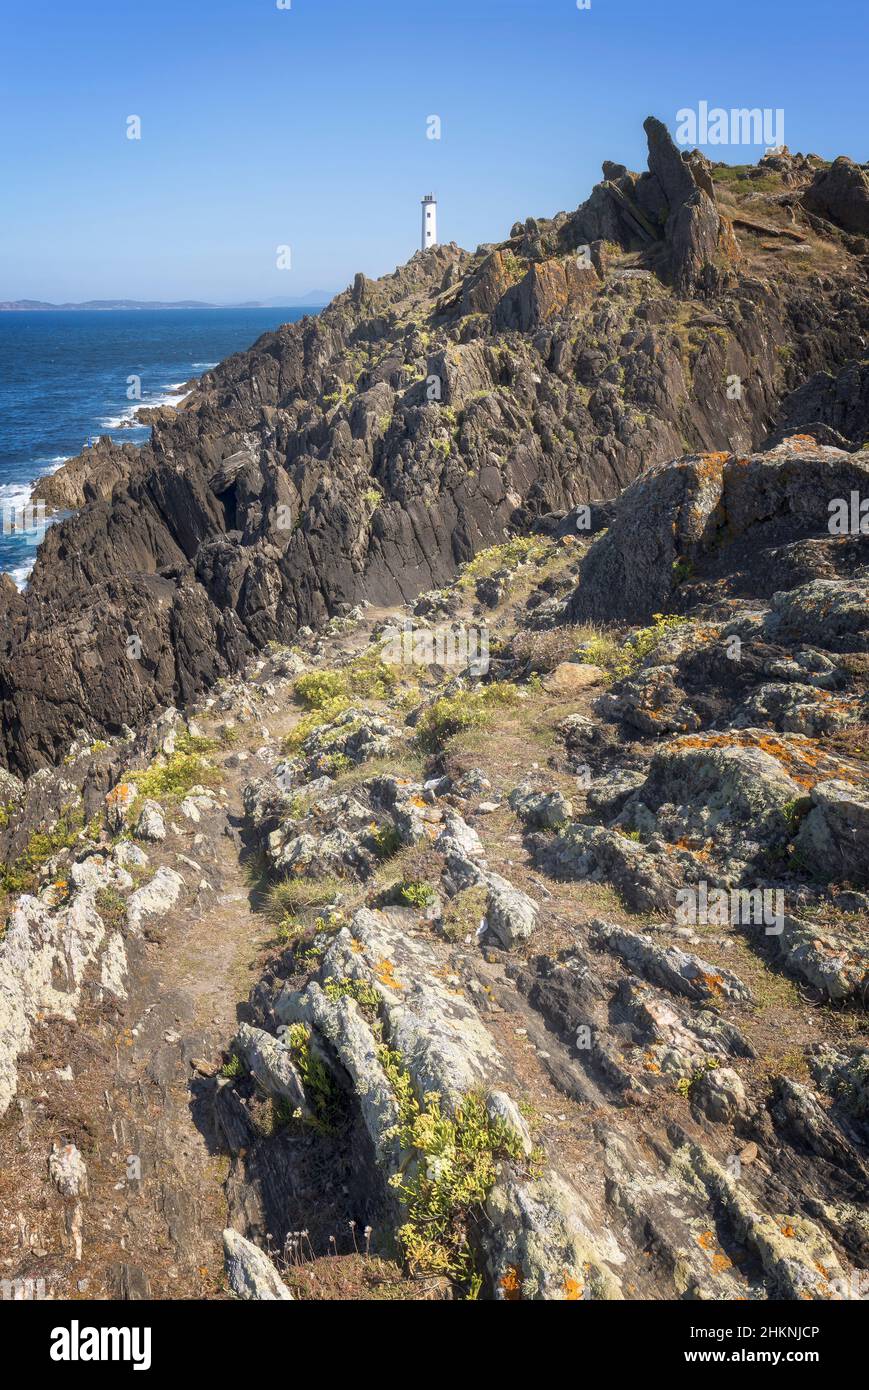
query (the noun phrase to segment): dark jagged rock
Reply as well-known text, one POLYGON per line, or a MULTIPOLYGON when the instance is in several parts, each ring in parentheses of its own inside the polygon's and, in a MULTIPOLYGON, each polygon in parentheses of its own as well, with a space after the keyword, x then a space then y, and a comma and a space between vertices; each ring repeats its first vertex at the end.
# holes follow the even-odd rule
POLYGON ((869 364, 865 361, 849 362, 839 373, 818 372, 786 398, 782 404, 777 428, 769 440, 770 444, 778 443, 791 434, 802 432, 810 433, 819 443, 859 449, 869 440, 869 364))
POLYGON ((818 170, 811 185, 803 193, 803 205, 810 211, 829 219, 847 231, 869 237, 869 179, 865 170, 845 157, 840 155, 829 168, 818 170))

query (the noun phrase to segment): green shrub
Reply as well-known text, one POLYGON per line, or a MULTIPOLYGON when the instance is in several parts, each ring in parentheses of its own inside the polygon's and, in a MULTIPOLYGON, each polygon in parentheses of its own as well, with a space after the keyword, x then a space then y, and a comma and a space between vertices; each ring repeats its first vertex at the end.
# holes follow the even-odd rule
POLYGON ((265 902, 265 912, 279 926, 288 918, 295 917, 299 912, 313 907, 324 906, 334 901, 345 885, 335 877, 326 876, 319 878, 287 878, 272 884, 268 890, 265 902))
POLYGON ((396 1133, 400 1147, 412 1156, 390 1180, 405 1209, 407 1218, 397 1234, 412 1273, 447 1275, 463 1284, 471 1298, 478 1294, 482 1279, 476 1270, 472 1242, 473 1229, 498 1175, 500 1161, 522 1159, 521 1139, 500 1119, 491 1120, 482 1095, 467 1093, 453 1117, 444 1113, 440 1093, 430 1092, 418 1101, 408 1071, 399 1053, 382 1044, 377 1055, 392 1087, 400 1113, 396 1133))
POLYGON ((467 936, 475 934, 486 912, 488 900, 488 892, 485 886, 473 886, 456 894, 447 904, 444 910, 441 928, 444 938, 451 942, 463 941, 467 936))
POLYGON ((181 798, 196 785, 214 785, 218 779, 218 772, 197 752, 176 751, 167 760, 164 766, 155 763, 145 771, 131 773, 128 780, 135 785, 142 799, 181 798))
POLYGON ((324 987, 324 992, 331 1001, 336 1002, 342 997, 352 997, 363 1010, 376 1013, 379 1009, 380 997, 373 985, 366 981, 344 976, 341 980, 329 980, 324 987))
POLYGON ((669 632, 684 624, 686 619, 671 615, 655 614, 651 625, 635 630, 624 644, 612 634, 596 628, 585 628, 587 635, 579 644, 582 656, 586 661, 599 666, 608 673, 613 680, 622 680, 633 674, 647 657, 653 653, 669 632))
POLYGON ((305 1024, 298 1022, 289 1026, 283 1036, 301 1077, 312 1113, 309 1123, 326 1133, 333 1133, 338 1126, 343 1114, 341 1093, 330 1070, 311 1046, 311 1031, 305 1024))
POLYGON ((295 681, 294 692, 295 696, 308 710, 321 710, 337 697, 348 695, 346 678, 340 672, 333 670, 325 671, 314 671, 301 676, 295 681))
POLYGON ((398 905, 409 906, 419 909, 424 909, 434 901, 436 894, 434 889, 429 884, 419 881, 403 881, 394 885, 386 892, 390 901, 398 905))
POLYGON ((57 822, 50 830, 35 832, 31 835, 24 850, 12 864, 0 867, 0 886, 12 895, 34 890, 38 885, 38 870, 45 862, 64 849, 72 848, 78 841, 85 824, 83 809, 66 806, 63 810, 57 822))
POLYGON ((206 755, 215 751, 219 746, 218 740, 203 736, 185 733, 176 739, 175 749, 177 753, 185 754, 206 755))
POLYGON ((442 748, 447 740, 466 729, 486 725, 497 707, 515 703, 520 695, 515 686, 506 682, 495 682, 476 691, 461 691, 454 695, 441 697, 425 710, 419 720, 416 730, 416 739, 420 747, 429 752, 435 752, 442 748))
POLYGON ((386 823, 375 832, 372 837, 374 844, 375 852, 380 860, 385 860, 391 858, 401 849, 401 840, 395 825, 391 823, 386 823))
POLYGON ((335 719, 349 707, 351 702, 347 696, 336 696, 320 707, 300 719, 298 723, 284 739, 282 745, 284 752, 292 753, 300 749, 310 735, 319 728, 335 719))
POLYGON ((106 927, 107 931, 120 930, 126 925, 126 902, 122 895, 113 888, 103 888, 95 896, 95 906, 106 927))
POLYGON ((378 649, 374 649, 359 656, 343 668, 309 672, 297 679, 294 688, 295 696, 310 710, 325 710, 341 699, 348 701, 353 697, 387 699, 393 692, 398 681, 394 669, 382 661, 378 649))
POLYGON ((543 558, 550 547, 548 542, 538 537, 516 536, 496 546, 489 547, 481 551, 461 569, 458 583, 467 587, 501 569, 513 570, 524 562, 543 558))

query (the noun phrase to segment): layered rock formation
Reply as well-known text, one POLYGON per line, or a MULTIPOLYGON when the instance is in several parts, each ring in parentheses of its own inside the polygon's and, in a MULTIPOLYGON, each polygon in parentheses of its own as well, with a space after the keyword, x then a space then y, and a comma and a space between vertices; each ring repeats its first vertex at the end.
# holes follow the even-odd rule
POLYGON ((863 351, 867 296, 855 274, 859 245, 824 219, 822 234, 790 232, 805 213, 790 174, 757 223, 741 207, 742 195, 756 213, 749 180, 722 182, 700 154, 680 155, 660 121, 648 120, 649 170, 641 176, 607 163, 604 180, 577 212, 515 225, 509 241, 468 254, 454 246, 436 247, 376 283, 361 276, 317 318, 281 329, 204 375, 181 409, 154 419, 150 444, 141 451, 104 441, 42 485, 48 502, 82 510, 48 532, 25 595, 1 585, 0 763, 25 775, 62 757, 77 729, 118 733, 170 703, 183 703, 270 640, 284 640, 361 599, 390 604, 442 583, 478 549, 543 513, 616 494, 646 467, 689 448, 749 450, 764 438, 782 393, 816 370, 834 370, 863 351))
POLYGON ((501 1300, 750 1299, 848 1301, 865 1297, 869 1244, 865 1220, 869 812, 866 796, 867 538, 830 535, 825 495, 862 485, 867 457, 797 437, 757 455, 675 459, 625 491, 597 539, 577 539, 570 513, 540 535, 484 552, 445 589, 378 617, 361 608, 252 663, 183 715, 173 710, 132 737, 75 744, 64 766, 3 787, 11 809, 2 828, 9 921, 0 951, 0 1158, 16 1153, 0 1198, 2 1229, 21 1233, 6 1255, 13 1278, 48 1280, 59 1297, 82 1275, 96 1296, 295 1298, 482 1296, 501 1300), (409 623, 413 634, 490 622, 493 664, 483 675, 447 658, 417 665, 389 656, 389 629, 409 623), (612 565, 630 602, 638 575, 671 612, 641 628, 573 626, 571 611, 613 589, 612 565), (44 1158, 86 1143, 88 1188, 64 1196, 44 1158), (637 513, 647 513, 652 547, 637 544, 637 513), (672 501, 670 529, 655 518, 672 501))

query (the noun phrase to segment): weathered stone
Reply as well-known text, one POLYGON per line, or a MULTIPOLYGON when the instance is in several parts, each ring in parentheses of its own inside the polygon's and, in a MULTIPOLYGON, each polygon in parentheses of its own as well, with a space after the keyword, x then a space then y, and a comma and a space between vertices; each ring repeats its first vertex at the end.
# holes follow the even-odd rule
POLYGON ((617 955, 651 981, 697 1002, 715 1002, 725 998, 736 1000, 751 1000, 750 991, 734 973, 675 947, 657 947, 650 936, 633 933, 627 929, 597 920, 592 925, 593 939, 597 945, 617 955))
POLYGON ((307 1115, 309 1110, 305 1097, 304 1085, 287 1047, 278 1039, 261 1029, 242 1023, 236 1035, 237 1046, 255 1080, 269 1095, 282 1097, 295 1109, 307 1115))
POLYGON ((561 663, 543 679, 543 687, 550 694, 567 696, 586 688, 602 684, 606 679, 606 674, 603 669, 593 664, 567 661, 561 663))
POLYGON ((507 951, 520 941, 528 939, 533 933, 539 909, 530 897, 496 874, 489 872, 486 876, 488 895, 486 911, 486 924, 507 951))
POLYGON ((144 924, 155 918, 163 917, 175 907, 184 889, 184 880, 178 872, 164 866, 159 868, 151 880, 134 891, 127 900, 127 919, 130 930, 136 934, 140 933, 144 924))
POLYGON ((739 1075, 733 1068, 720 1067, 704 1071, 692 1089, 692 1104, 710 1120, 720 1123, 730 1123, 746 1106, 747 1099, 744 1085, 739 1075))
POLYGON ((529 784, 523 784, 512 791, 508 799, 511 807, 527 827, 541 829, 558 829, 572 819, 573 809, 571 802, 559 791, 549 792, 539 792, 529 784))
POLYGON ((230 1227, 223 1231, 223 1243, 226 1271, 231 1290, 237 1297, 246 1300, 293 1301, 293 1295, 280 1278, 272 1263, 263 1251, 230 1227))
POLYGON ((869 882, 869 794, 862 788, 844 781, 833 780, 818 782, 811 790, 812 809, 802 823, 794 844, 809 866, 830 879, 860 885, 869 882))
POLYGON ((88 1194, 88 1180, 86 1163, 81 1153, 73 1143, 62 1146, 55 1144, 49 1158, 49 1173, 54 1184, 61 1196, 67 1199, 77 1199, 88 1194))
POLYGON ((143 804, 134 831, 136 837, 148 841, 161 842, 165 839, 166 833, 165 819, 162 809, 158 803, 152 800, 146 800, 143 804))

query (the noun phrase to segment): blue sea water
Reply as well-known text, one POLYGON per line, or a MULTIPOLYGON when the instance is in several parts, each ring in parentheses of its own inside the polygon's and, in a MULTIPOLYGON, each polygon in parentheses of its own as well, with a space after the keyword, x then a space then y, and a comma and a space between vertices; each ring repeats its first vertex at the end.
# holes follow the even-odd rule
POLYGON ((149 435, 146 426, 123 427, 140 407, 173 402, 183 397, 182 385, 232 353, 248 348, 261 334, 316 310, 289 307, 261 309, 0 312, 0 571, 9 571, 21 587, 33 565, 40 536, 36 516, 26 510, 34 480, 80 452, 86 443, 105 433, 122 442, 143 443, 149 435), (140 377, 142 400, 131 400, 127 396, 129 376, 140 377))

